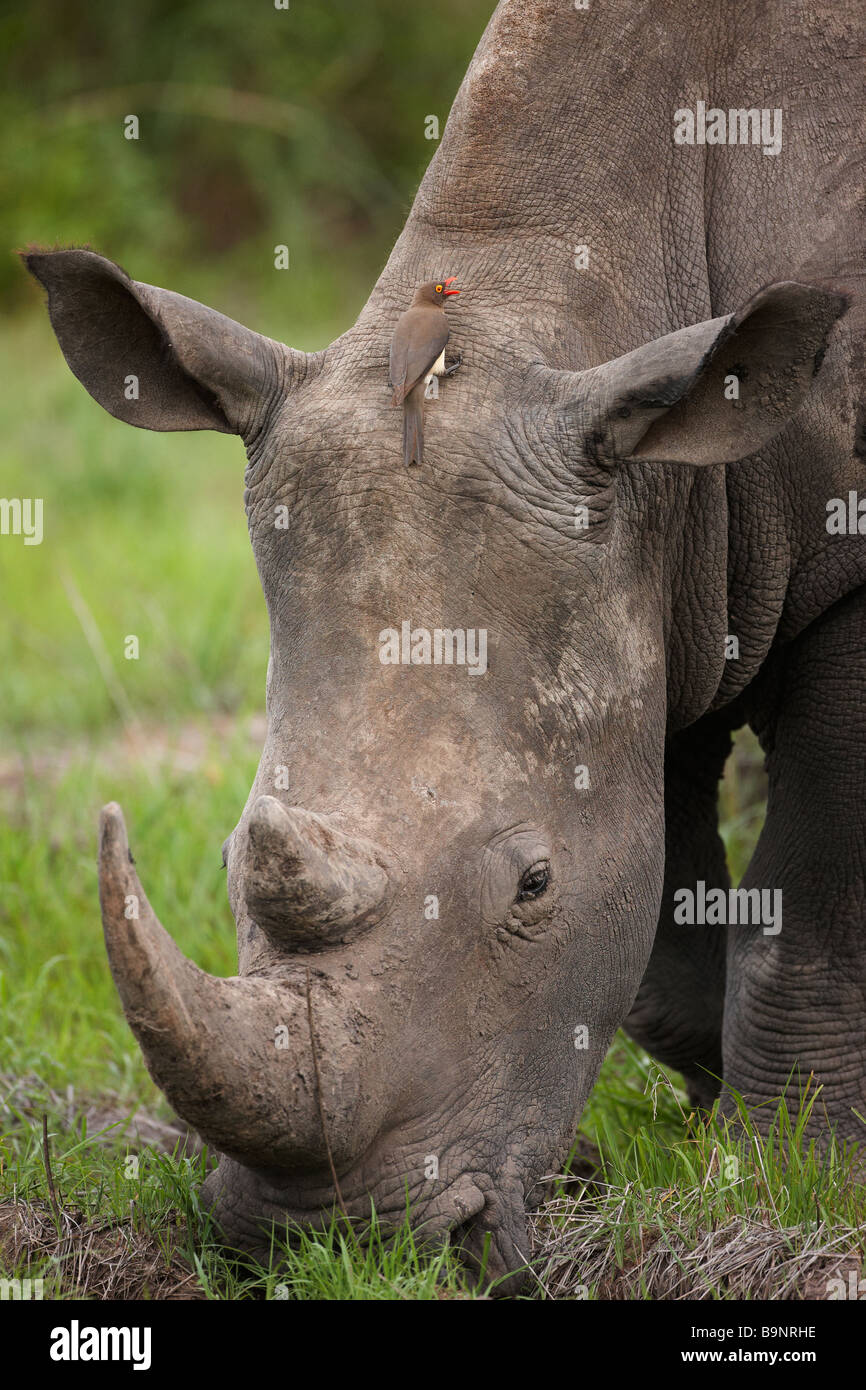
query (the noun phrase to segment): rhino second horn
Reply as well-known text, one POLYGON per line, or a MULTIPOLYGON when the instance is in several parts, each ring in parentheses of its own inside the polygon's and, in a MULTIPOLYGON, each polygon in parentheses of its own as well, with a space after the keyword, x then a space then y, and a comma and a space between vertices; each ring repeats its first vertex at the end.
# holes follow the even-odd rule
MULTIPOLYGON (((303 1077, 314 1074, 304 985, 252 977, 216 978, 203 971, 185 957, 157 919, 143 891, 130 854, 122 812, 114 802, 103 809, 100 824, 99 887, 105 937, 112 973, 130 1026, 142 1050, 150 1074, 177 1111, 213 1147, 243 1163, 268 1163, 303 1169, 328 1161, 317 1096, 303 1077), (274 1044, 278 1031, 286 1040, 279 1050, 274 1044)), ((330 1001, 316 989, 316 1024, 332 1153, 338 1165, 352 1160, 355 1142, 356 1085, 351 1037, 330 1001)))
POLYGON ((316 814, 297 807, 285 808, 275 797, 265 795, 256 799, 248 823, 248 843, 244 874, 244 888, 248 913, 276 945, 302 952, 313 952, 351 940, 383 918, 392 900, 394 879, 383 851, 369 840, 343 833, 316 814))

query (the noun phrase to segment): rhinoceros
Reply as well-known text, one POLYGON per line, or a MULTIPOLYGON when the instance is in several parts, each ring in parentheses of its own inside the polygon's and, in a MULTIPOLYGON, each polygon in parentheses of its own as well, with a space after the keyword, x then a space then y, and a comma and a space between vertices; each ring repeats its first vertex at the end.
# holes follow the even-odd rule
POLYGON ((90 249, 28 254, 70 369, 111 415, 150 430, 210 429, 240 435, 247 452, 244 501, 271 627, 266 741, 249 799, 224 849, 240 959, 237 978, 212 978, 183 956, 151 911, 134 868, 119 807, 102 812, 99 887, 111 971, 149 1069, 175 1108, 221 1156, 203 1191, 229 1245, 260 1253, 271 1222, 317 1226, 340 1200, 349 1218, 411 1216, 431 1240, 449 1237, 497 1278, 526 1269, 528 1208, 570 1148, 581 1111, 618 1025, 684 1077, 696 1105, 736 1089, 757 1107, 779 1095, 792 1075, 823 1085, 819 1133, 857 1139, 863 1114, 866 860, 866 605, 864 347, 864 23, 854 0, 818 7, 804 0, 503 1, 485 31, 402 233, 356 324, 323 352, 297 352, 175 292, 140 283, 90 249), (389 409, 388 348, 394 325, 420 283, 455 274, 464 292, 448 317, 461 368, 428 404, 424 466, 403 466, 399 412, 389 409), (739 895, 731 889, 717 825, 717 786, 735 728, 756 729, 769 762, 767 821, 739 895))

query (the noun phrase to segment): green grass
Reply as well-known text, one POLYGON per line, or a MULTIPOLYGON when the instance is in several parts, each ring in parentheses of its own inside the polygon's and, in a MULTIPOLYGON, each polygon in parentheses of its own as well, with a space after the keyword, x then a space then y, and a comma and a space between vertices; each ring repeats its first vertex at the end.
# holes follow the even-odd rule
POLYGON ((215 434, 162 435, 131 429, 103 414, 69 373, 43 319, 20 323, 0 338, 0 372, 6 385, 0 408, 0 496, 44 498, 44 540, 40 546, 25 546, 21 537, 5 536, 0 544, 0 585, 5 609, 0 634, 2 685, 0 748, 39 752, 124 721, 171 720, 218 711, 247 712, 261 707, 267 659, 267 617, 250 551, 242 503, 244 455, 240 441, 215 434), (139 659, 125 659, 125 638, 139 637, 139 659))
POLYGON ((234 925, 227 902, 220 848, 244 804, 259 756, 247 740, 237 736, 220 746, 213 745, 198 768, 184 772, 160 770, 151 782, 149 763, 132 762, 113 770, 96 761, 78 763, 57 781, 28 779, 14 793, 14 817, 0 820, 0 1072, 33 1071, 50 1085, 63 1088, 72 1081, 91 1090, 105 1085, 134 1100, 154 1097, 137 1049, 122 1017, 107 965, 98 910, 96 867, 96 832, 99 807, 116 796, 122 801, 149 898, 182 949, 203 968, 218 974, 232 974, 236 968, 234 925))

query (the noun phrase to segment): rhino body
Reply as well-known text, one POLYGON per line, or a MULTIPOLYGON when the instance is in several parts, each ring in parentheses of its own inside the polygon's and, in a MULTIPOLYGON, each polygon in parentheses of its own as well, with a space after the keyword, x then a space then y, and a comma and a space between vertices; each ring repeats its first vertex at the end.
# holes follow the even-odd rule
POLYGON ((626 0, 581 11, 558 0, 503 0, 483 37, 404 230, 357 323, 325 352, 303 355, 176 294, 139 283, 89 250, 30 254, 69 366, 110 413, 148 429, 234 431, 245 441, 248 526, 271 621, 267 736, 255 784, 225 851, 240 954, 237 979, 212 979, 183 957, 146 905, 116 806, 105 808, 101 833, 101 901, 112 971, 151 1072, 177 1109, 223 1156, 205 1190, 230 1244, 261 1251, 268 1221, 326 1221, 338 1189, 348 1214, 400 1220, 408 1192, 418 1224, 478 1257, 491 1233, 490 1275, 520 1270, 528 1253, 524 1210, 564 1157, 614 1031, 622 1022, 660 1061, 683 1070, 695 1102, 711 1103, 723 1079, 756 1103, 779 1095, 794 1068, 824 1085, 820 1130, 857 1138, 863 1113, 866 859, 866 538, 828 531, 828 503, 866 489, 864 401, 864 34, 859 4, 626 0), (730 886, 716 822, 716 788, 735 728, 750 722, 769 756, 769 815, 743 888, 782 894, 781 924, 680 925, 681 890, 730 886), (420 282, 454 273, 465 293, 448 317, 463 366, 428 409, 424 467, 402 467, 399 413, 388 410, 388 347, 394 324, 420 282), (781 144, 676 142, 699 102, 707 109, 781 112, 781 144), (435 631, 486 634, 486 670, 428 656, 435 631), (130 892, 143 904, 138 922, 123 917, 130 892), (397 661, 381 654, 407 623, 397 661), (140 378, 139 400, 124 398, 127 375, 140 378))

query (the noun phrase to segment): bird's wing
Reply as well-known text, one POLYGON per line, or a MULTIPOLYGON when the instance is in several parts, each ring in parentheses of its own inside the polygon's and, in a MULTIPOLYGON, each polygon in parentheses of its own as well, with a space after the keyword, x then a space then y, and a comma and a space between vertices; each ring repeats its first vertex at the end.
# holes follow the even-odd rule
POLYGON ((421 309, 408 309, 398 320, 391 343, 389 379, 397 397, 403 397, 425 376, 441 354, 450 336, 447 321, 443 312, 421 309))

